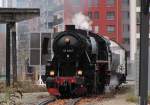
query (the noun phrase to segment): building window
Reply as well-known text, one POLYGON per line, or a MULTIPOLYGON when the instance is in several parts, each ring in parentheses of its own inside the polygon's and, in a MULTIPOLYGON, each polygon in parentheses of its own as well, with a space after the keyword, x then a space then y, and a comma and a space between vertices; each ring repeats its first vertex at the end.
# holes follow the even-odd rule
POLYGON ((123 18, 128 19, 129 19, 129 12, 127 11, 123 11, 123 18))
POLYGON ((99 12, 97 10, 94 14, 94 18, 97 19, 99 19, 99 12))
POLYGON ((125 36, 124 41, 124 43, 130 44, 129 36, 127 39, 125 36))
POLYGON ((111 6, 115 4, 115 0, 106 0, 106 5, 111 6))
POLYGON ((130 31, 130 27, 129 24, 123 24, 123 32, 129 32, 130 31))
POLYGON ((112 33, 115 32, 115 26, 113 25, 108 25, 107 27, 107 31, 108 33, 112 33))
POLYGON ((107 12, 107 20, 114 20, 115 16, 115 12, 110 11, 112 12, 107 12))
POLYGON ((88 5, 89 7, 94 6, 99 6, 99 0, 88 0, 88 5))
POLYGON ((99 0, 91 0, 93 1, 93 5, 97 5, 98 7, 99 3, 99 0))
POLYGON ((136 29, 137 33, 140 33, 140 25, 137 25, 137 31, 136 29))
POLYGON ((91 6, 92 4, 92 0, 88 0, 88 6, 91 6))
POLYGON ((72 0, 72 3, 75 5, 80 5, 81 1, 79 0, 72 0))
MULTIPOLYGON (((129 0, 122 0, 122 3, 126 5, 129 5, 129 0)), ((136 1, 137 1, 138 0, 136 0, 136 1)))
POLYGON ((91 20, 92 18, 92 12, 88 12, 88 15, 91 20))
POLYGON ((99 26, 95 26, 94 28, 94 32, 97 33, 99 33, 99 26))
POLYGON ((141 6, 141 2, 140 1, 142 0, 136 0, 136 4, 138 7, 141 6))
POLYGON ((140 24, 140 13, 138 13, 140 12, 136 13, 137 20, 137 24, 140 24))

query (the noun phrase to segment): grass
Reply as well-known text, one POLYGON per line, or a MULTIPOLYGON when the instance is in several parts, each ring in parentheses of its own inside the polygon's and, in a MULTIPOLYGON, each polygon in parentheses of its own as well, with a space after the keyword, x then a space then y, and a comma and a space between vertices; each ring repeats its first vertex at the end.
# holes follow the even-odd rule
MULTIPOLYGON (((39 86, 35 84, 31 81, 20 81, 16 83, 12 86, 10 86, 20 90, 21 92, 26 93, 39 92, 47 92, 47 91, 46 87, 40 86, 39 86)), ((6 89, 5 84, 6 83, 1 82, 0 83, 0 93, 6 92, 5 91, 5 87, 6 89)))
POLYGON ((124 94, 129 93, 133 93, 134 89, 133 86, 126 85, 128 86, 124 85, 122 86, 120 86, 118 91, 117 89, 117 94, 124 94))
POLYGON ((150 103, 150 93, 149 91, 148 100, 149 105, 150 103))
POLYGON ((133 94, 132 95, 131 93, 127 95, 127 97, 126 101, 128 102, 137 103, 138 101, 138 97, 133 94))
POLYGON ((2 95, 0 97, 0 105, 21 105, 21 100, 24 92, 25 93, 40 92, 47 92, 46 87, 44 87, 36 85, 31 81, 22 81, 15 83, 9 87, 7 89, 4 82, 0 82, 0 93, 2 93, 2 95))
MULTIPOLYGON (((138 97, 133 94, 128 94, 127 97, 126 101, 128 102, 137 103, 138 101, 138 97)), ((148 103, 150 103, 150 94, 148 97, 148 103)))
POLYGON ((3 94, 1 94, 0 101, 0 105, 21 105, 20 101, 19 103, 18 100, 22 98, 23 94, 22 93, 19 89, 19 88, 11 86, 11 87, 6 88, 4 89, 3 87, 3 94))
POLYGON ((4 82, 0 82, 0 93, 4 92, 5 90, 5 83, 4 82))
POLYGON ((21 81, 23 82, 18 82, 18 86, 22 88, 23 92, 26 93, 39 92, 47 92, 47 91, 46 87, 40 86, 39 86, 35 84, 31 81, 21 81))
MULTIPOLYGON (((128 102, 137 103, 139 99, 138 100, 138 96, 137 96, 132 92, 130 92, 127 96, 126 101, 128 102)), ((148 103, 150 103, 150 92, 148 95, 148 103)))
POLYGON ((126 100, 127 102, 136 103, 138 102, 138 96, 135 95, 134 91, 134 87, 130 86, 128 90, 125 92, 127 93, 126 100))

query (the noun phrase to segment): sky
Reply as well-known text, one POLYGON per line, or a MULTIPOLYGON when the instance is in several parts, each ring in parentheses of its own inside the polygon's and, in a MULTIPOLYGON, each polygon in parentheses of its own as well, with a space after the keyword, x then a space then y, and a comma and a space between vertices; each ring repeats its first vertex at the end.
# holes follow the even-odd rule
POLYGON ((0 0, 0 7, 6 7, 7 1, 8 0, 0 0))
POLYGON ((2 0, 0 0, 0 7, 2 7, 2 0))

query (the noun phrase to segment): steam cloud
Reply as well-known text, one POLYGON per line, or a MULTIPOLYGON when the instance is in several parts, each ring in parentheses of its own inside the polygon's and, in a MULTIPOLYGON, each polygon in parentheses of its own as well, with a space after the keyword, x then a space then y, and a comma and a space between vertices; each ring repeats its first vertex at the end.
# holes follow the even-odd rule
POLYGON ((110 82, 109 86, 107 86, 105 87, 105 91, 106 93, 110 93, 111 91, 115 90, 116 86, 119 84, 118 79, 116 76, 112 76, 110 80, 110 82))
POLYGON ((86 16, 82 13, 80 12, 76 14, 75 14, 72 20, 72 23, 77 27, 75 28, 79 29, 92 30, 92 26, 91 25, 92 23, 90 19, 88 19, 90 18, 86 16))
POLYGON ((118 79, 116 76, 112 76, 114 77, 111 77, 110 82, 110 86, 113 86, 114 87, 118 85, 119 84, 118 79))

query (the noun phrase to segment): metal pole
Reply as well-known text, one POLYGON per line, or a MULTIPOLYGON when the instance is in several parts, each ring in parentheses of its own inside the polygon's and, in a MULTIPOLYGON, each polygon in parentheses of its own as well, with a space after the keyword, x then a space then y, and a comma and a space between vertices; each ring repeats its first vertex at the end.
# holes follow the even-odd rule
POLYGON ((10 26, 7 22, 6 27, 6 85, 7 87, 10 86, 10 26))
POLYGON ((17 56, 16 52, 17 54, 16 49, 16 24, 14 23, 10 23, 11 25, 11 31, 12 35, 11 33, 12 37, 12 61, 13 75, 13 83, 17 82, 17 56))
POLYGON ((141 11, 140 18, 141 16, 140 21, 141 21, 140 24, 141 24, 140 27, 140 74, 139 72, 140 76, 139 74, 140 79, 139 90, 140 101, 140 105, 147 105, 148 91, 148 52, 149 48, 148 50, 149 46, 149 0, 141 0, 141 11))
POLYGON ((137 47, 136 49, 137 46, 136 45, 137 41, 136 43, 136 0, 130 0, 130 15, 131 13, 130 18, 130 31, 131 29, 130 34, 130 59, 132 66, 131 68, 135 68, 133 67, 135 60, 135 55, 137 47))

